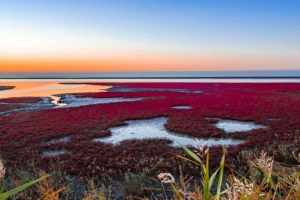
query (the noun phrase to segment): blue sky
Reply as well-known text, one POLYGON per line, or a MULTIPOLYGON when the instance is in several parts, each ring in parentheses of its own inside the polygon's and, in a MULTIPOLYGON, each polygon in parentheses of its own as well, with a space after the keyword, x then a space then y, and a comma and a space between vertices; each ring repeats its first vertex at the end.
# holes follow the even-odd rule
POLYGON ((6 60, 53 60, 87 60, 95 62, 92 69, 107 70, 105 63, 114 70, 114 65, 121 65, 124 61, 124 68, 120 67, 115 69, 130 69, 130 62, 136 68, 147 69, 157 66, 164 69, 189 69, 193 70, 228 69, 273 69, 300 69, 300 1, 280 0, 267 1, 263 0, 229 0, 195 1, 164 0, 158 1, 118 0, 102 1, 88 0, 84 1, 72 0, 46 0, 42 1, 14 0, 2 0, 0 4, 0 58, 6 65, 6 60), (116 59, 120 62, 113 63, 116 59))

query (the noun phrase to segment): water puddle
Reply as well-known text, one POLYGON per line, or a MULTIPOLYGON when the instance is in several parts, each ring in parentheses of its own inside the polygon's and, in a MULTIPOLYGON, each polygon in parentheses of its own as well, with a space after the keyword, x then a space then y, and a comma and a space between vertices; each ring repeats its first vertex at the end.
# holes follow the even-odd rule
POLYGON ((68 152, 64 150, 55 150, 57 151, 45 150, 47 151, 43 151, 43 156, 51 157, 52 156, 57 156, 62 155, 68 152))
POLYGON ((100 98, 82 97, 76 97, 75 95, 69 94, 65 94, 67 95, 58 95, 61 97, 59 102, 64 105, 60 106, 61 108, 72 107, 77 107, 86 105, 99 104, 115 103, 119 102, 123 102, 140 101, 144 99, 142 98, 126 98, 122 97, 106 98, 100 98))
MULTIPOLYGON (((210 139, 197 138, 200 142, 196 142, 195 138, 187 137, 189 136, 180 135, 170 132, 165 129, 164 125, 167 121, 167 117, 157 117, 159 118, 136 120, 132 120, 124 121, 128 124, 124 126, 112 127, 110 129, 112 136, 100 138, 94 138, 93 141, 97 142, 97 141, 109 143, 116 144, 124 140, 131 139, 159 138, 165 138, 175 140, 184 145, 205 144, 209 146, 218 145, 236 145, 240 144, 244 142, 244 140, 238 140, 227 138, 208 138, 210 139)), ((171 146, 179 146, 174 141, 171 146)))
POLYGON ((70 139, 70 137, 68 136, 64 137, 58 138, 55 139, 52 139, 46 142, 42 142, 42 144, 46 144, 46 145, 62 142, 68 142, 70 139))
POLYGON ((218 119, 218 122, 214 125, 218 128, 223 130, 227 133, 236 132, 245 131, 245 132, 256 129, 265 128, 266 128, 266 126, 258 124, 256 124, 253 122, 247 122, 234 120, 230 120, 218 119))
POLYGON ((174 106, 171 108, 178 109, 191 109, 193 107, 189 106, 174 106))
POLYGON ((211 120, 209 119, 216 120, 217 120, 217 123, 213 125, 215 125, 215 127, 223 130, 227 133, 238 132, 244 132, 250 131, 255 129, 266 128, 267 128, 266 126, 252 122, 235 120, 224 119, 215 117, 206 117, 205 119, 211 120))

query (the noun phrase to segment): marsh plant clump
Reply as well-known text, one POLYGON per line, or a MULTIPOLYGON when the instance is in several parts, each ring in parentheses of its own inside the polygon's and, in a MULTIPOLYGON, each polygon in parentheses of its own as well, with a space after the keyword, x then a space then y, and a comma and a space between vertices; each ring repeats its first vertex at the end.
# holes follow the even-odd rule
POLYGON ((175 180, 172 174, 168 173, 162 173, 157 176, 161 180, 164 199, 176 199, 180 200, 186 199, 195 200, 202 199, 206 200, 215 199, 227 200, 250 199, 262 199, 266 200, 281 199, 300 199, 300 154, 294 157, 299 163, 292 167, 286 167, 281 165, 273 166, 275 162, 273 158, 267 156, 266 152, 262 151, 259 156, 259 157, 252 161, 250 160, 251 165, 250 168, 258 169, 261 173, 261 179, 256 179, 247 173, 243 174, 231 170, 230 174, 224 165, 226 152, 225 147, 223 149, 223 155, 220 161, 220 165, 215 171, 211 172, 210 163, 209 148, 204 149, 202 145, 194 152, 183 146, 182 147, 190 157, 180 157, 185 160, 199 166, 200 174, 198 178, 198 182, 192 177, 184 176, 184 171, 180 170, 180 175, 179 180, 175 180), (216 188, 212 188, 215 183, 216 188))

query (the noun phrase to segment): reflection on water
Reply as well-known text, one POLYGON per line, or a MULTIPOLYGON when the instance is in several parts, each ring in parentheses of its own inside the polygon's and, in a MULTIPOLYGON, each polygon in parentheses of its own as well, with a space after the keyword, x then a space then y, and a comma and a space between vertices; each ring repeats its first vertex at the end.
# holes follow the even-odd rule
MULTIPOLYGON (((93 141, 98 142, 96 141, 111 143, 116 144, 124 140, 131 139, 157 138, 165 138, 175 140, 184 145, 195 145, 196 143, 195 138, 188 137, 183 135, 180 135, 167 131, 164 125, 167 121, 167 117, 157 117, 159 118, 136 120, 132 120, 124 121, 128 124, 124 126, 112 127, 110 129, 112 136, 101 138, 94 138, 93 141)), ((236 145, 240 144, 244 142, 244 140, 238 140, 227 138, 208 138, 210 139, 196 138, 200 141, 196 144, 205 144, 209 146, 218 145, 236 145)), ((178 146, 174 141, 171 146, 178 146)))
POLYGON ((93 85, 77 84, 79 85, 73 84, 59 84, 59 82, 55 81, 40 80, 38 81, 31 80, 23 81, 8 81, 10 80, 5 81, 1 80, 0 85, 3 86, 15 86, 15 88, 10 90, 6 90, 0 91, 0 98, 19 97, 51 97, 54 104, 59 105, 59 101, 60 97, 54 96, 55 94, 74 93, 91 92, 95 92, 104 91, 110 87, 108 86, 93 85))

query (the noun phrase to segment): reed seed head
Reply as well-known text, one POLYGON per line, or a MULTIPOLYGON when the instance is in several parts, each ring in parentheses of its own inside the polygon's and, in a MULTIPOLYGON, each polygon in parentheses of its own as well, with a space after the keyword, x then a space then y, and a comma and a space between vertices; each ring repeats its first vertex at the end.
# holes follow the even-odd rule
POLYGON ((209 149, 207 146, 207 142, 205 142, 201 144, 199 140, 197 139, 196 138, 197 143, 198 144, 194 146, 195 148, 194 152, 202 159, 204 159, 205 155, 208 153, 209 149))
POLYGON ((266 196, 265 195, 265 193, 261 192, 260 192, 257 194, 257 191, 255 192, 254 184, 253 183, 246 180, 241 180, 233 176, 233 180, 230 187, 227 183, 226 186, 227 186, 226 193, 227 199, 249 199, 249 197, 252 197, 258 195, 260 197, 266 196))
POLYGON ((267 156, 266 154, 267 153, 263 151, 260 153, 260 157, 257 159, 257 163, 256 163, 260 169, 267 171, 269 173, 273 172, 272 171, 273 165, 273 158, 267 156))
POLYGON ((160 173, 157 177, 159 178, 162 183, 175 183, 175 178, 169 173, 160 173))

